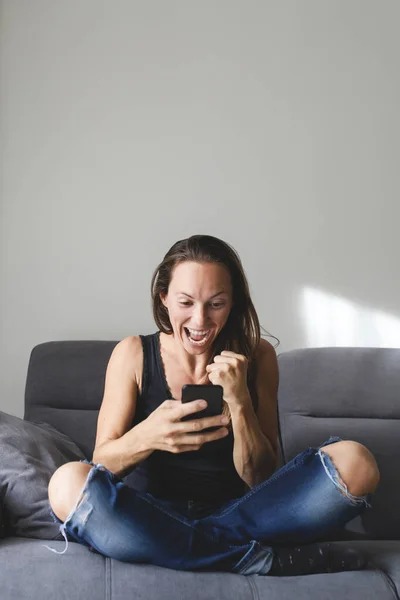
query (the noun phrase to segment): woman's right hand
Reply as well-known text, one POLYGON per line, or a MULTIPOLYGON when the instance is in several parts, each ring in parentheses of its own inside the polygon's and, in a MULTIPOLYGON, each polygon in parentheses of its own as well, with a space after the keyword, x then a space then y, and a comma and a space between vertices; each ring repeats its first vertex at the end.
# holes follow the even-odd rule
POLYGON ((183 403, 176 400, 166 400, 142 422, 142 435, 148 448, 154 450, 161 450, 176 453, 198 450, 204 444, 225 437, 228 433, 228 429, 222 425, 229 423, 229 419, 225 416, 219 415, 211 417, 207 417, 185 421, 181 421, 181 417, 204 410, 206 405, 205 401, 199 400, 183 403), (217 430, 209 432, 201 432, 205 428, 219 426, 217 430))

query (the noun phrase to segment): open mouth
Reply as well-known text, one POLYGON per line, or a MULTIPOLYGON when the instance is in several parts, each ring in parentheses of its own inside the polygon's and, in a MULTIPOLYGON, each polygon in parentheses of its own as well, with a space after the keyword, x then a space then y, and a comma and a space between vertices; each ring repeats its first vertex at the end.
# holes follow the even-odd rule
POLYGON ((206 344, 211 334, 211 329, 199 331, 190 329, 185 327, 184 329, 187 337, 190 343, 196 346, 202 346, 206 344))

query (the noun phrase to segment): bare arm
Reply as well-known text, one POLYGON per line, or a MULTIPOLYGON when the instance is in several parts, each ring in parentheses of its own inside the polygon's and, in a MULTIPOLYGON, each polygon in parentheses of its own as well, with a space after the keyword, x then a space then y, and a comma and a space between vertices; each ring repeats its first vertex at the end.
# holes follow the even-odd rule
POLYGON ((132 428, 132 423, 136 409, 138 385, 137 369, 140 369, 143 361, 141 339, 137 336, 131 336, 120 341, 115 347, 112 353, 107 367, 103 400, 98 417, 96 439, 92 462, 104 464, 107 469, 121 477, 125 477, 136 465, 148 457, 153 451, 147 448, 141 435, 142 430, 141 423, 132 428))
POLYGON ((151 454, 153 450, 146 449, 140 434, 140 423, 118 439, 111 440, 103 444, 96 451, 93 455, 93 462, 103 464, 107 469, 123 478, 133 470, 135 466, 144 460, 151 454))
POLYGON ((235 467, 239 475, 250 488, 269 478, 275 471, 277 462, 278 440, 277 405, 277 396, 279 381, 278 365, 275 350, 271 344, 265 340, 261 340, 257 360, 257 378, 258 410, 255 414, 249 395, 246 403, 231 411, 232 423, 234 434, 234 451, 233 455, 235 467))

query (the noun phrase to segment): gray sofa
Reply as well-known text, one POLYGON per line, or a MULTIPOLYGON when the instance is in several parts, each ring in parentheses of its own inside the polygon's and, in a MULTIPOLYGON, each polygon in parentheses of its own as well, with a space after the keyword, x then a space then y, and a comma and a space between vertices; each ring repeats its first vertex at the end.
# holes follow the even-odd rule
MULTIPOLYGON (((203 573, 176 571, 148 565, 129 564, 104 557, 73 541, 69 541, 67 553, 59 555, 49 551, 43 544, 62 551, 66 546, 61 535, 48 541, 7 534, 0 542, 0 600, 28 599, 42 600, 67 599, 103 600, 152 599, 175 600, 179 598, 273 600, 294 597, 298 600, 313 598, 358 598, 378 600, 400 598, 400 480, 399 471, 400 451, 400 349, 331 347, 293 350, 279 354, 279 410, 281 461, 286 462, 309 446, 316 446, 333 434, 362 442, 374 453, 380 469, 381 480, 371 508, 329 538, 337 543, 361 548, 374 563, 365 571, 281 578, 255 575, 247 577, 229 573, 203 573)), ((101 403, 106 365, 116 342, 102 341, 44 342, 33 349, 29 363, 26 387, 24 421, 47 423, 73 440, 87 458, 92 459, 98 411, 101 403)), ((129 474, 125 480, 129 485, 129 474)))

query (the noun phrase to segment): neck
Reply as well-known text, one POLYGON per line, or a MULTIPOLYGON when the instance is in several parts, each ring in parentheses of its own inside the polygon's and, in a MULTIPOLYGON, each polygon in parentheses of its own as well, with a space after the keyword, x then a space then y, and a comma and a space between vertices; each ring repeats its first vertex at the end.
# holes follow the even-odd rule
POLYGON ((206 367, 209 363, 212 354, 212 350, 206 353, 199 355, 193 355, 187 352, 181 341, 176 339, 173 333, 171 334, 165 334, 161 332, 160 335, 160 343, 163 349, 173 357, 181 367, 192 379, 200 384, 209 384, 208 374, 206 372, 206 367))

